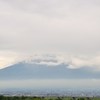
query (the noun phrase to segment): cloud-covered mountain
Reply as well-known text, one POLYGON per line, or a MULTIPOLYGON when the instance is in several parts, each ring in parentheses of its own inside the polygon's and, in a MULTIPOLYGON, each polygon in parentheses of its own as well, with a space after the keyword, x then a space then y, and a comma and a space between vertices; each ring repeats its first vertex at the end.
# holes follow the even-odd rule
POLYGON ((76 69, 72 69, 68 66, 72 66, 70 64, 60 63, 59 64, 56 60, 52 59, 50 61, 50 57, 49 59, 33 59, 20 62, 12 65, 6 68, 0 70, 0 79, 3 80, 10 80, 15 79, 13 80, 20 79, 93 79, 100 78, 100 73, 97 71, 93 71, 93 68, 89 67, 81 67, 76 69))

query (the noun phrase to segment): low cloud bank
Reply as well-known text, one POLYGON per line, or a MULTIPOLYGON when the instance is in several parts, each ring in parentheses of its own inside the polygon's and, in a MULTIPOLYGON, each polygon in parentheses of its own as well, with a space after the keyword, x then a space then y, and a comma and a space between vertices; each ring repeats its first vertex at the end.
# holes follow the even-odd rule
POLYGON ((54 66, 62 64, 63 64, 67 65, 65 66, 71 69, 75 69, 83 67, 90 67, 96 69, 94 70, 98 70, 99 69, 100 71, 100 55, 90 56, 92 57, 86 56, 81 56, 67 55, 66 54, 58 55, 60 54, 56 55, 51 55, 53 54, 49 55, 49 54, 46 55, 42 54, 44 55, 40 54, 41 55, 34 54, 36 55, 32 56, 24 61, 27 63, 33 63, 45 65, 50 66, 54 66))

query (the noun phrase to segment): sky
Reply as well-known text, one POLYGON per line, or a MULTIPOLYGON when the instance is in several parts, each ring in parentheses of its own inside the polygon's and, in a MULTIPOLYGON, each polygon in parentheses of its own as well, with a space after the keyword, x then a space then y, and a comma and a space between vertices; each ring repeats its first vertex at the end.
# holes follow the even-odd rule
POLYGON ((72 65, 68 67, 71 68, 78 68, 84 66, 93 66, 97 69, 100 68, 100 38, 99 40, 100 34, 100 0, 0 0, 0 68, 4 68, 20 60, 29 55, 34 55, 39 54, 37 55, 46 54, 50 55, 52 54, 58 57, 61 61, 66 62, 71 61, 72 65))

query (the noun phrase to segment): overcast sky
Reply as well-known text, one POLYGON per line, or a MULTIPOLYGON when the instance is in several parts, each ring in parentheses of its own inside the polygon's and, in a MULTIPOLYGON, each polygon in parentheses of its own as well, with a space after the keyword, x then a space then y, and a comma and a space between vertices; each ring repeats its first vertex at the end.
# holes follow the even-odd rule
POLYGON ((65 54, 78 55, 92 56, 92 55, 96 56, 100 54, 100 0, 0 0, 0 63, 0 67, 4 66, 12 61, 21 55, 28 54, 30 55, 36 52, 40 53, 41 52, 55 53, 60 52, 65 54))

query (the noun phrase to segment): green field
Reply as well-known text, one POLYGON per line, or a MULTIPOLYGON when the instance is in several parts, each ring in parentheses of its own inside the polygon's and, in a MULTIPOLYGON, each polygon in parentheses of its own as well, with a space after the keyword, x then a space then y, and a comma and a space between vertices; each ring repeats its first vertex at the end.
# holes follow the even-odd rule
POLYGON ((12 97, 6 96, 0 96, 0 100, 100 100, 100 98, 98 97, 34 97, 36 96, 32 97, 22 96, 21 97, 15 96, 10 96, 12 97))

